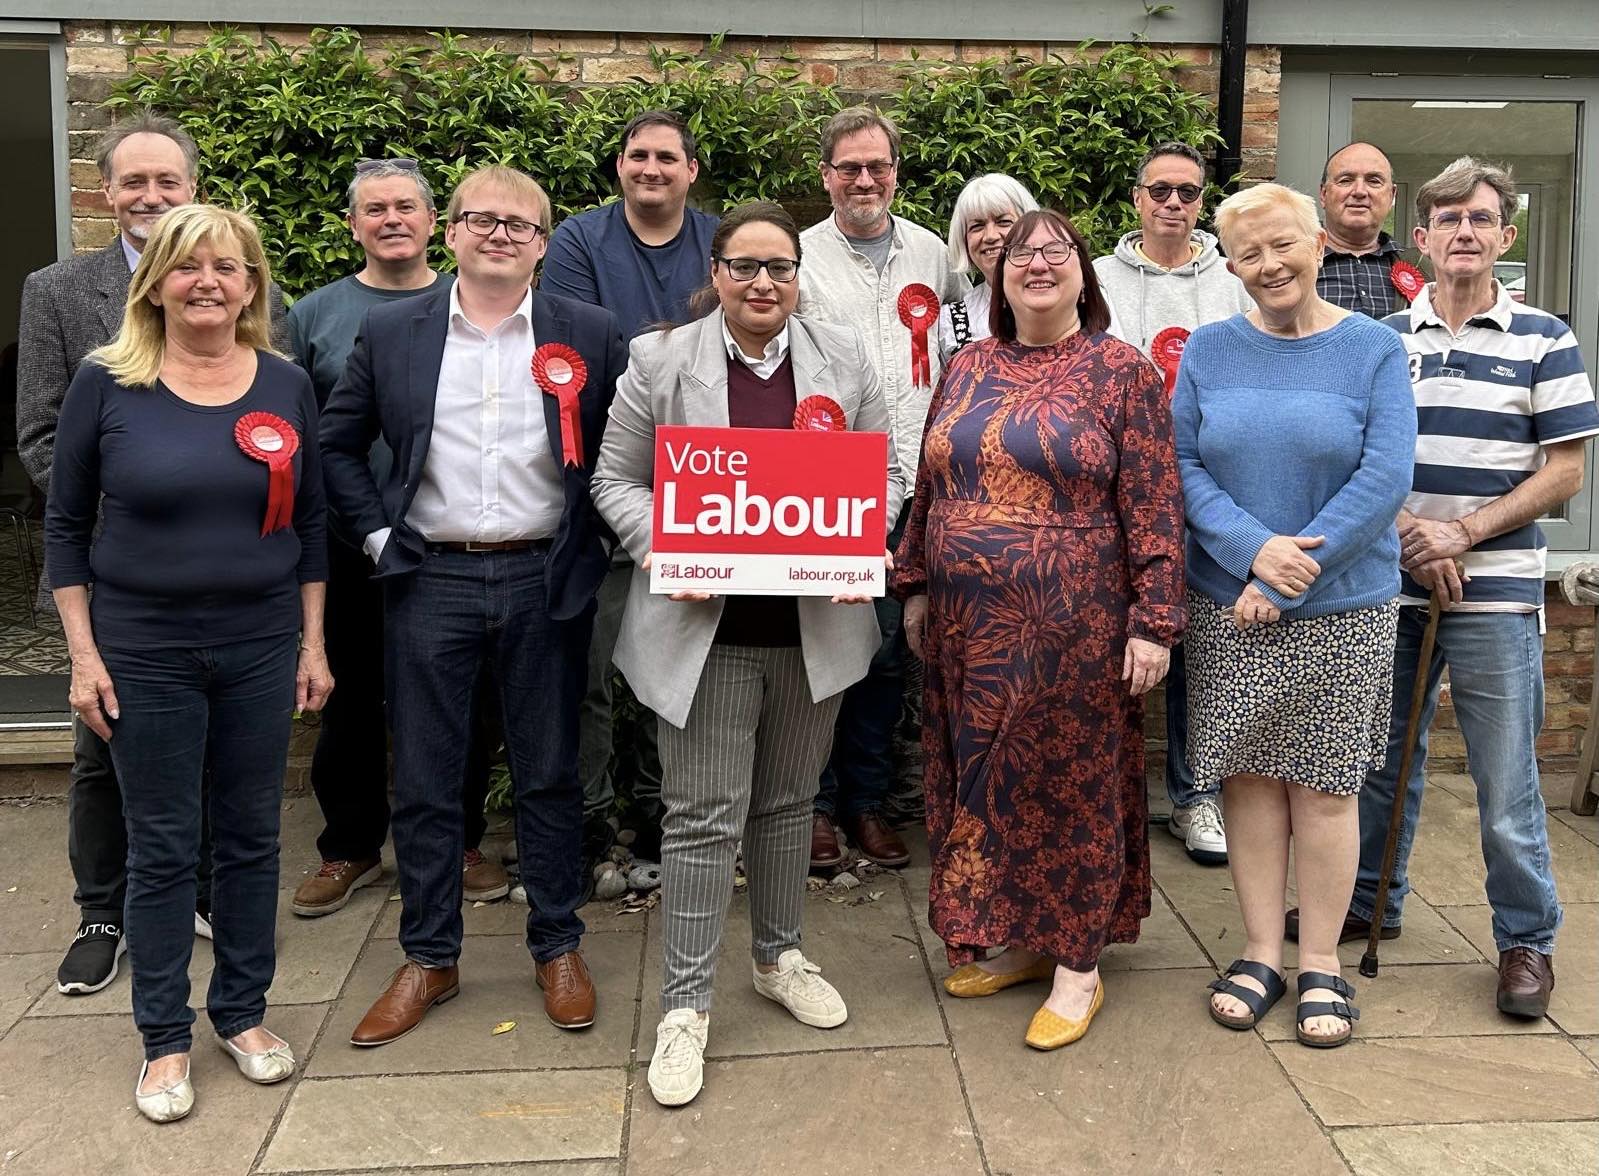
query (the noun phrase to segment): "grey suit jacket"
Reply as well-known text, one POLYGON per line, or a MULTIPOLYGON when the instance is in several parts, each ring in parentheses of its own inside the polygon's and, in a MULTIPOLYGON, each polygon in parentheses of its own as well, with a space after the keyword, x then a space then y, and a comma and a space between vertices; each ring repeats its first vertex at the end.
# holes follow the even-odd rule
MULTIPOLYGON (((671 332, 646 334, 631 342, 629 367, 618 383, 592 484, 593 501, 638 564, 652 548, 655 427, 661 424, 728 427, 727 363, 721 310, 671 332)), ((634 571, 614 660, 643 704, 677 727, 684 727, 725 605, 722 599, 680 603, 649 592, 649 573, 638 566, 634 571)), ((790 344, 797 398, 827 394, 841 405, 851 430, 891 433, 891 421, 875 367, 856 328, 809 321, 797 315, 790 318, 790 344)), ((882 638, 872 608, 834 604, 824 597, 803 597, 797 601, 803 656, 813 701, 828 698, 864 677, 882 638)), ((886 501, 891 528, 907 493, 891 436, 886 501)))

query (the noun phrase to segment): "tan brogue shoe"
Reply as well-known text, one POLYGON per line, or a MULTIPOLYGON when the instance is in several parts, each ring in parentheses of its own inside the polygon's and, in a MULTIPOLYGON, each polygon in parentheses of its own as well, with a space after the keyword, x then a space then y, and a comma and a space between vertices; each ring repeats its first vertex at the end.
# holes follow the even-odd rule
POLYGON ((459 993, 458 967, 429 968, 408 960, 392 976, 384 992, 369 1009, 350 1037, 353 1045, 367 1047, 387 1044, 408 1033, 420 1023, 429 1008, 452 998, 459 993))
POLYGON ((537 984, 543 990, 546 1013, 553 1024, 564 1029, 579 1029, 592 1025, 595 1016, 596 996, 592 981, 580 952, 573 950, 545 963, 536 963, 537 984))

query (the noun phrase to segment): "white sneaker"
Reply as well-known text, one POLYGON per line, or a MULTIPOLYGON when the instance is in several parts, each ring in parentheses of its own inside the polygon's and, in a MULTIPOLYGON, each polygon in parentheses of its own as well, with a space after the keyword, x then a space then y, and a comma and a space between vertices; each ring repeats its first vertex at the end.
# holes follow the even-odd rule
POLYGON ((675 1009, 665 1014, 657 1029, 656 1044, 648 1070, 648 1081, 653 1096, 659 1105, 680 1106, 693 1100, 701 1090, 703 1083, 703 1056, 708 1036, 708 1016, 702 1018, 694 1009, 675 1009))
POLYGON ((763 973, 752 964, 755 990, 760 994, 786 1007, 797 1020, 811 1026, 823 1028, 836 1027, 847 1019, 847 1009, 838 991, 820 976, 820 967, 806 959, 798 949, 788 949, 780 955, 775 972, 763 973))
POLYGON ((1188 855, 1195 861, 1207 865, 1222 865, 1227 863, 1227 846, 1222 812, 1215 800, 1203 799, 1190 806, 1174 808, 1166 826, 1172 835, 1184 841, 1188 855))

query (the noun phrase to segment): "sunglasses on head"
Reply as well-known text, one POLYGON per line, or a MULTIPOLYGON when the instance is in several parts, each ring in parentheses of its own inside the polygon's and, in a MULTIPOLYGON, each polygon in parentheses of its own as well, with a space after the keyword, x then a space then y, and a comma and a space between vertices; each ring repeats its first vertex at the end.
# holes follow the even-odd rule
POLYGON ((354 171, 358 175, 384 167, 391 167, 407 171, 416 171, 419 167, 417 161, 407 158, 364 158, 357 161, 354 171))
POLYGON ((1158 202, 1165 202, 1175 190, 1181 203, 1190 204, 1198 200, 1203 190, 1201 186, 1189 183, 1174 185, 1161 180, 1154 183, 1137 185, 1147 191, 1152 199, 1158 202))

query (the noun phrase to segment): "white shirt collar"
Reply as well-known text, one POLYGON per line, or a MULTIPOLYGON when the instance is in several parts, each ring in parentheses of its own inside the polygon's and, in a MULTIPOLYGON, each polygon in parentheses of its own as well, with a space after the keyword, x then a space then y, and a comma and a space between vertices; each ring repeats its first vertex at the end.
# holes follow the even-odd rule
MULTIPOLYGON (((1502 331, 1510 330, 1515 304, 1502 284, 1495 279, 1496 298, 1492 307, 1468 317, 1467 326, 1486 321, 1502 331)), ((1438 326, 1448 331, 1448 326, 1433 307, 1432 298, 1436 283, 1427 283, 1410 307, 1413 333, 1427 326, 1438 326)))
MULTIPOLYGON (((449 295, 449 313, 451 324, 459 323, 475 326, 465 314, 460 302, 460 281, 452 283, 449 295)), ((508 318, 521 317, 531 326, 531 286, 524 294, 522 299, 516 309, 508 318)))
POLYGON ((130 274, 135 270, 142 255, 141 251, 130 244, 126 236, 119 232, 118 239, 122 246, 124 256, 129 268, 130 274))
POLYGON ((731 334, 724 317, 721 326, 725 347, 729 357, 742 362, 764 380, 780 366, 788 351, 790 342, 790 328, 786 322, 779 332, 769 341, 761 357, 752 357, 745 354, 740 346, 731 334))

